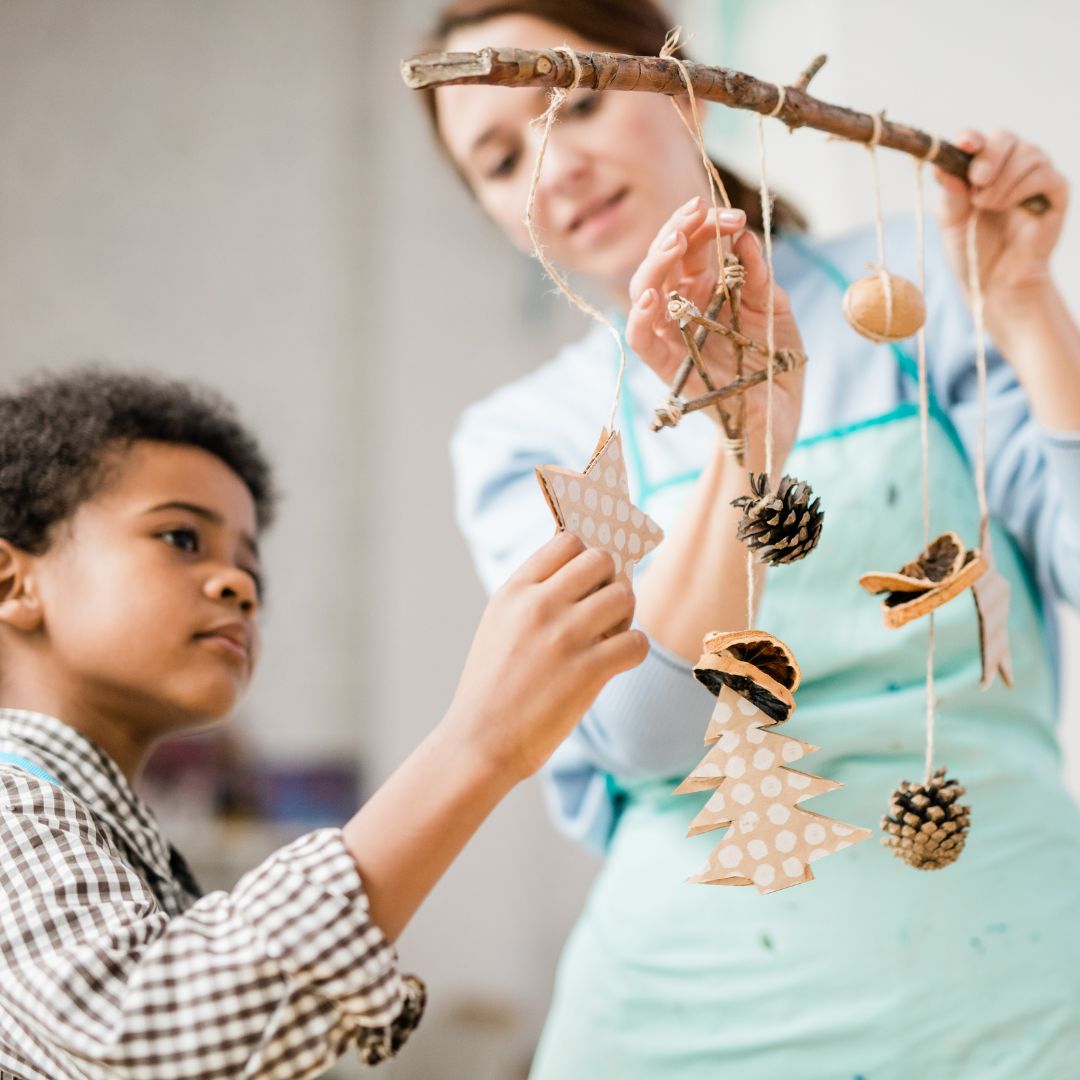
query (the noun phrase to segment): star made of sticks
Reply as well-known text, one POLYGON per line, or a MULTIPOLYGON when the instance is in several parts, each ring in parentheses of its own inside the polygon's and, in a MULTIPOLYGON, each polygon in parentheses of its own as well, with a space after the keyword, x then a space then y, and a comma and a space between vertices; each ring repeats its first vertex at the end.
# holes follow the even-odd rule
POLYGON ((578 536, 586 546, 607 551, 615 561, 616 578, 632 584, 632 567, 660 543, 664 534, 657 524, 631 502, 625 461, 620 435, 605 429, 591 459, 582 473, 554 465, 536 466, 536 475, 558 527, 578 536))
POLYGON ((738 304, 745 271, 733 256, 729 256, 723 275, 704 314, 688 299, 673 291, 668 297, 668 318, 676 323, 688 352, 668 388, 668 398, 654 410, 653 431, 676 426, 687 413, 715 406, 735 459, 742 464, 745 447, 743 395, 753 387, 767 381, 769 369, 763 368, 748 374, 744 371, 744 354, 750 352, 771 362, 774 377, 806 364, 806 355, 798 350, 776 349, 771 354, 767 346, 742 334, 739 329, 738 304), (716 333, 730 340, 735 348, 736 379, 725 386, 717 387, 711 378, 701 351, 710 333, 716 333), (707 391, 697 398, 686 400, 681 396, 688 379, 695 370, 707 391), (716 320, 728 299, 730 303, 732 326, 726 326, 716 320), (729 399, 735 399, 735 411, 728 410, 729 399))

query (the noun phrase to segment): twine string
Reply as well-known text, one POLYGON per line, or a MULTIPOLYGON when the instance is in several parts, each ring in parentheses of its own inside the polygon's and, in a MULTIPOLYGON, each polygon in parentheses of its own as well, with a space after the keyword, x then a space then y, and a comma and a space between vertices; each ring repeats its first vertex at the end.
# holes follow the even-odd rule
MULTIPOLYGON (((686 45, 690 39, 680 42, 682 27, 677 26, 668 32, 659 54, 660 58, 670 60, 677 68, 686 88, 692 120, 687 119, 674 97, 670 99, 673 107, 698 149, 707 176, 711 203, 715 216, 719 211, 718 197, 726 208, 731 208, 730 198, 719 172, 709 156, 706 145, 695 93, 689 72, 685 64, 675 53, 686 45)), ((726 301, 731 305, 731 292, 724 274, 725 260, 721 235, 718 227, 715 239, 719 283, 723 289, 726 301)))
POLYGON ((753 629, 755 618, 755 574, 753 553, 748 550, 746 555, 747 575, 747 629, 753 629))
POLYGON ((878 261, 875 268, 881 281, 885 302, 885 326, 886 334, 891 333, 893 319, 894 301, 891 278, 886 267, 884 218, 882 204, 880 176, 877 153, 883 130, 883 113, 873 113, 872 118, 874 127, 870 140, 864 144, 868 151, 871 160, 875 201, 875 224, 878 252, 878 261))
POLYGON ((988 525, 989 515, 986 488, 986 438, 987 378, 984 303, 978 259, 977 233, 979 217, 979 210, 973 208, 966 228, 966 248, 968 283, 975 331, 976 363, 978 382, 978 429, 976 453, 976 484, 980 517, 980 545, 988 525))
POLYGON ((777 103, 771 111, 766 114, 769 118, 774 118, 780 115, 786 103, 786 87, 780 84, 774 84, 778 94, 778 98, 777 103))
MULTIPOLYGON (((916 337, 918 368, 919 411, 922 464, 922 498, 924 547, 929 546, 931 523, 931 499, 929 475, 929 395, 926 348, 926 333, 924 325, 918 331, 916 337)), ((930 781, 933 771, 936 719, 935 678, 935 618, 932 610, 928 616, 926 756, 926 782, 930 781)), ((916 223, 918 280, 920 291, 925 292, 925 213, 923 189, 923 167, 926 159, 913 161, 916 223)))
POLYGON ((766 321, 766 344, 767 350, 766 389, 765 472, 771 481, 773 469, 774 375, 775 345, 775 289, 772 250, 772 199, 767 180, 765 135, 763 117, 758 113, 757 122, 759 157, 759 190, 762 213, 764 247, 767 272, 766 321))
POLYGON ((527 201, 524 221, 534 253, 549 277, 563 294, 580 310, 606 327, 615 341, 619 355, 619 366, 615 389, 607 423, 607 431, 613 431, 627 363, 627 358, 621 334, 611 320, 574 290, 546 256, 535 227, 534 214, 536 195, 552 127, 564 103, 581 82, 583 70, 575 52, 565 45, 552 50, 566 57, 574 70, 574 78, 570 88, 553 88, 546 111, 531 122, 544 128, 534 164, 527 201))

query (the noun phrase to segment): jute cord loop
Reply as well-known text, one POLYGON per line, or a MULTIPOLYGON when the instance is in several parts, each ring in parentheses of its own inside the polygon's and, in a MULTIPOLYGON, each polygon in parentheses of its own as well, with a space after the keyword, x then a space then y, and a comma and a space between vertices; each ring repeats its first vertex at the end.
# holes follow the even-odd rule
POLYGON ((533 169, 527 201, 524 221, 534 253, 548 275, 562 293, 582 312, 605 326, 615 341, 619 356, 619 366, 617 380, 607 423, 608 430, 613 432, 627 361, 621 334, 609 318, 578 294, 563 277, 546 256, 535 227, 534 216, 535 201, 545 155, 552 127, 565 101, 580 84, 583 72, 575 52, 567 46, 561 46, 552 50, 568 59, 574 70, 574 79, 570 88, 553 88, 547 110, 534 120, 534 124, 543 126, 543 132, 533 169))

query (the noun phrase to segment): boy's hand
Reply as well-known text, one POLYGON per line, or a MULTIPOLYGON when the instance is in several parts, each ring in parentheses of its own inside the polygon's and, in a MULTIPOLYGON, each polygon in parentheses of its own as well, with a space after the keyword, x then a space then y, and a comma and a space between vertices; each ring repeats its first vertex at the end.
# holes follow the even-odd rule
POLYGON ((640 631, 628 630, 635 603, 631 588, 614 580, 614 564, 607 552, 585 548, 579 539, 562 531, 530 557, 492 597, 488 604, 473 641, 457 691, 446 719, 479 752, 485 764, 520 780, 536 772, 577 723, 609 678, 640 663, 648 652, 648 640, 640 631))

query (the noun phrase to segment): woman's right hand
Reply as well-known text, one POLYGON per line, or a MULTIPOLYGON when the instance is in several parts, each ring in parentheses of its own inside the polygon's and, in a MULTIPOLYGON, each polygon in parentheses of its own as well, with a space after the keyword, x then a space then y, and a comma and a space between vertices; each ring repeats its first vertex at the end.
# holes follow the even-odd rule
MULTIPOLYGON (((718 216, 698 198, 679 208, 663 226, 630 283, 631 308, 626 329, 627 344, 668 384, 672 381, 687 352, 676 321, 667 317, 667 293, 677 291, 705 312, 717 282, 715 234, 735 238, 732 249, 745 269, 740 299, 740 332, 761 344, 766 344, 769 276, 760 240, 745 228, 745 216, 741 211, 721 209, 718 216)), ((803 368, 777 375, 774 381, 773 421, 774 459, 778 470, 794 442, 802 406, 803 368)), ((767 390, 764 382, 747 393, 746 432, 750 467, 763 469, 767 390)), ((736 378, 735 349, 731 341, 716 333, 710 333, 701 352, 715 386, 724 386, 736 378)), ((774 283, 774 348, 802 351, 802 342, 786 293, 774 283)), ((765 367, 765 357, 750 350, 743 352, 746 374, 765 367)), ((692 399, 706 391, 699 377, 693 374, 681 396, 692 399)), ((718 320, 730 324, 730 311, 725 307, 718 320)))

